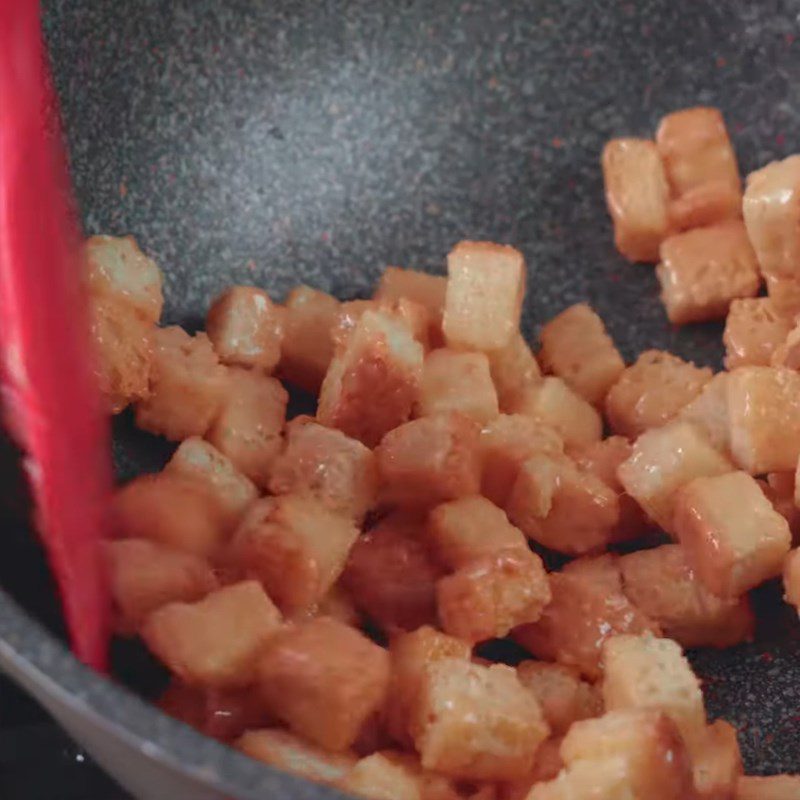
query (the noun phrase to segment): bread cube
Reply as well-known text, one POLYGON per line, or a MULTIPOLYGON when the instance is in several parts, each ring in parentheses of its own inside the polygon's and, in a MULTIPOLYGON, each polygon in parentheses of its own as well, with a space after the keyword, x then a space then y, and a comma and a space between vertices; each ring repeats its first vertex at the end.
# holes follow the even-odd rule
POLYGON ((437 345, 442 343, 441 326, 440 322, 434 326, 431 321, 431 315, 426 306, 406 298, 401 298, 392 302, 384 301, 379 303, 379 308, 392 314, 409 329, 414 337, 420 344, 425 352, 431 349, 431 342, 432 338, 437 345))
POLYGON ((669 544, 620 557, 619 564, 622 574, 624 592, 631 602, 659 624, 666 636, 676 641, 685 648, 706 647, 729 647, 752 638, 756 621, 747 595, 737 599, 720 598, 710 592, 689 566, 682 546, 675 544, 669 544))
POLYGON ((625 368, 621 355, 608 335, 601 319, 587 304, 581 303, 569 307, 544 325, 540 333, 541 350, 540 360, 545 370, 563 379, 568 386, 593 405, 601 405, 608 390, 617 380, 625 368))
POLYGON ((593 474, 579 470, 567 456, 550 456, 538 454, 524 462, 513 485, 506 506, 509 519, 530 538, 546 547, 566 554, 579 555, 603 548, 609 544, 620 519, 619 495, 593 474))
POLYGON ((391 315, 381 312, 367 311, 361 316, 343 348, 332 360, 320 392, 317 416, 320 423, 339 429, 347 435, 360 440, 369 447, 374 447, 386 433, 409 419, 414 404, 418 399, 423 363, 423 350, 406 326, 391 315))
POLYGON ((723 597, 737 597, 768 579, 780 574, 783 561, 791 547, 791 535, 787 521, 776 512, 754 479, 745 472, 732 472, 724 475, 697 478, 681 488, 675 496, 674 527, 685 552, 687 562, 711 592, 723 597))
POLYGON ((614 240, 617 250, 631 261, 656 263, 660 243, 669 234, 670 226, 668 215, 669 188, 661 159, 653 141, 631 138, 609 140, 603 148, 601 162, 605 187, 606 204, 614 226, 614 240))
POLYGON ((357 299, 340 303, 331 332, 331 336, 334 343, 334 352, 345 346, 348 339, 363 314, 367 311, 379 311, 379 303, 374 300, 357 299))
POLYGON ((786 519, 792 535, 793 544, 800 541, 800 509, 795 503, 795 474, 791 472, 779 472, 777 473, 768 473, 766 481, 758 479, 759 486, 772 504, 774 509, 786 519))
POLYGON ((783 342, 774 349, 770 357, 770 366, 779 367, 784 367, 796 371, 800 371, 800 325, 796 325, 789 332, 783 342))
POLYGON ((732 370, 738 367, 752 365, 769 365, 774 353, 785 341, 792 327, 792 320, 779 314, 769 298, 761 297, 748 299, 737 300, 731 303, 724 330, 723 339, 726 354, 724 360, 726 369, 732 370))
POLYGON ((135 311, 142 320, 155 324, 160 318, 163 305, 163 276, 157 264, 143 253, 132 236, 116 237, 98 234, 87 239, 84 246, 85 271, 90 292, 93 296, 100 295, 114 297, 135 311))
POLYGON ((670 201, 668 208, 670 223, 673 228, 680 231, 714 225, 727 220, 740 219, 742 214, 742 196, 740 187, 735 187, 724 181, 713 181, 696 186, 670 201))
POLYGON ((218 586, 209 563, 205 559, 190 553, 184 553, 144 539, 126 539, 106 542, 104 553, 108 571, 108 581, 117 616, 117 632, 124 634, 134 634, 148 615, 162 606, 174 601, 191 602, 198 601, 218 586))
POLYGON ((518 395, 528 388, 536 385, 541 382, 541 372, 535 356, 520 332, 516 331, 512 336, 507 345, 499 349, 488 352, 491 375, 497 392, 500 410, 507 413, 515 401, 518 395))
POLYGON ((796 800, 800 795, 800 775, 777 775, 768 777, 742 776, 737 780, 735 800, 796 800))
POLYGON ((265 646, 281 627, 281 615, 257 581, 244 581, 215 590, 197 603, 174 602, 163 606, 149 616, 142 627, 141 634, 146 645, 168 668, 187 684, 223 688, 245 687, 253 681, 256 663, 265 646))
POLYGON ((385 269, 375 290, 374 299, 383 302, 393 302, 403 299, 409 300, 425 307, 429 314, 431 327, 430 335, 433 343, 440 343, 442 335, 441 329, 447 286, 446 276, 432 275, 409 269, 404 269, 390 266, 385 269))
POLYGON ((658 625, 632 604, 623 593, 619 569, 613 557, 604 556, 597 558, 580 558, 570 564, 560 573, 550 573, 549 578, 552 598, 538 622, 516 628, 513 632, 513 638, 538 658, 575 667, 590 680, 597 680, 601 675, 600 656, 603 643, 608 638, 625 633, 639 634, 648 631, 659 633, 658 625))
POLYGON ((694 784, 697 792, 698 800, 717 800, 734 797, 737 782, 743 772, 742 760, 735 728, 723 720, 717 720, 706 728, 699 742, 694 748, 693 759, 694 784))
POLYGON ((673 513, 674 495, 680 487, 697 477, 711 477, 733 471, 733 465, 715 449, 701 432, 688 422, 673 422, 661 428, 653 429, 639 436, 634 445, 633 454, 618 467, 618 476, 628 494, 634 498, 654 522, 668 532, 673 532, 673 513))
POLYGON ((481 467, 480 458, 480 428, 475 421, 457 412, 412 420, 390 431, 375 451, 384 499, 392 504, 416 507, 430 506, 460 497, 477 494, 480 486, 481 467))
POLYGON ((191 436, 204 436, 217 413, 225 391, 227 370, 220 364, 206 333, 199 333, 192 337, 177 326, 156 329, 153 335, 154 347, 150 378, 150 393, 136 404, 136 424, 142 429, 174 441, 180 441, 191 436))
POLYGON ((424 363, 417 412, 417 416, 428 416, 438 413, 458 411, 474 419, 482 425, 497 417, 499 412, 497 394, 490 374, 488 357, 483 353, 459 352, 447 349, 439 349, 427 354, 424 363))
POLYGON ((786 602, 792 605, 800 612, 800 548, 791 551, 784 562, 783 571, 783 576, 784 598, 786 602))
POLYGON ((745 367, 732 371, 729 376, 727 391, 731 446, 731 451, 737 466, 753 475, 771 472, 794 471, 800 454, 800 374, 784 368, 745 367))
POLYGON ((439 579, 437 586, 438 615, 444 631, 463 640, 475 643, 507 635, 512 628, 538 619, 551 597, 546 572, 539 556, 529 550, 516 547, 481 556, 458 568, 453 574, 439 579))
POLYGON ((326 616, 353 627, 361 627, 363 621, 361 615, 348 591, 340 583, 336 583, 320 601, 313 616, 326 616))
POLYGON ((517 396, 509 411, 515 414, 522 414, 551 427, 559 434, 567 445, 584 445, 602 439, 602 419, 594 407, 571 389, 567 385, 562 379, 553 376, 544 378, 540 384, 526 389, 517 396))
POLYGON ((308 493, 332 510, 361 521, 376 501, 378 482, 376 460, 372 452, 360 442, 336 430, 320 425, 309 417, 297 417, 286 426, 286 447, 270 466, 269 491, 275 495, 308 493))
POLYGON ((527 416, 519 414, 502 414, 482 429, 480 440, 480 446, 482 465, 481 493, 495 504, 504 507, 522 464, 534 454, 557 455, 563 453, 564 445, 560 436, 554 429, 527 416))
POLYGON ((486 242, 461 241, 448 254, 448 278, 443 319, 443 329, 447 346, 456 349, 460 348, 487 352, 505 347, 519 327, 522 302, 525 290, 526 274, 524 259, 519 251, 509 246, 486 242))
POLYGON ((800 262, 800 203, 797 196, 800 191, 800 155, 794 155, 781 161, 775 161, 748 175, 743 200, 743 214, 749 237, 758 258, 762 271, 765 275, 797 279, 800 262))
POLYGON ((416 749, 420 754, 423 767, 456 778, 466 780, 508 781, 523 778, 531 771, 538 746, 548 737, 549 730, 536 699, 519 681, 514 670, 504 665, 481 666, 456 658, 443 658, 428 664, 424 670, 418 694, 413 703, 411 723, 416 749))
POLYGON ((535 785, 526 800, 574 800, 585 798, 593 800, 636 800, 640 796, 634 795, 629 774, 630 768, 626 757, 622 755, 603 759, 591 760, 581 760, 563 770, 552 780, 535 785))
POLYGON ((602 713, 602 700, 599 693, 594 686, 581 679, 579 671, 573 667, 545 662, 527 660, 517 665, 517 673, 521 683, 535 695, 542 709, 545 718, 553 734, 564 734, 574 722, 596 716, 602 713))
POLYGON ((253 504, 235 534, 231 546, 231 560, 252 577, 257 578, 285 614, 307 609, 322 599, 343 571, 350 549, 358 537, 359 531, 352 520, 332 512, 314 498, 301 494, 265 498, 253 504))
POLYGON ((767 293, 773 307, 778 314, 791 318, 800 313, 800 278, 793 278, 777 277, 766 273, 764 277, 767 289, 767 293))
POLYGON ((744 225, 740 220, 730 220, 707 227, 695 229, 669 237, 661 244, 660 263, 655 270, 661 287, 661 296, 670 322, 677 325, 724 318, 733 300, 740 298, 754 298, 758 292, 761 280, 756 257, 750 245, 744 225))
POLYGON ((235 743, 236 748, 252 758, 287 772, 295 774, 312 781, 329 785, 337 784, 344 779, 357 763, 357 759, 351 753, 334 753, 306 741, 302 738, 284 730, 273 728, 246 731, 235 743))
POLYGON ((316 394, 319 390, 333 355, 334 345, 331 333, 339 310, 339 302, 329 294, 301 285, 292 290, 285 301, 284 326, 279 367, 280 377, 305 390, 316 394))
POLYGON ((649 350, 642 353, 634 364, 626 369, 608 392, 605 402, 605 411, 608 423, 614 432, 632 438, 650 429, 660 427, 674 418, 685 405, 697 396, 712 377, 712 371, 708 368, 700 368, 665 351, 649 350))
POLYGON ((730 454, 730 427, 728 414, 727 389, 728 373, 723 371, 714 375, 697 396, 685 405, 678 414, 676 419, 690 423, 700 430, 717 450, 727 456, 730 454))
POLYGON ((392 759, 381 753, 375 753, 365 758, 362 758, 339 784, 339 788, 352 794, 376 800, 423 800, 424 796, 421 790, 420 782, 414 772, 401 762, 392 759))
POLYGON ((268 709, 286 724, 290 729, 313 743, 334 751, 346 750, 356 740, 363 723, 384 704, 389 678, 389 657, 387 651, 372 642, 355 629, 329 618, 319 618, 284 629, 274 636, 262 652, 257 668, 257 684, 268 709))

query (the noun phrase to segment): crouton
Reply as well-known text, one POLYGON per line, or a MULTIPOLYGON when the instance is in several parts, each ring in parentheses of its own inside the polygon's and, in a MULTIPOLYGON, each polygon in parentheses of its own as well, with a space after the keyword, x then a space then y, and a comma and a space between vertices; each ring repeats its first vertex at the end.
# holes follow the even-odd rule
POLYGON ((733 300, 741 298, 754 298, 758 292, 761 280, 756 257, 750 245, 744 225, 740 220, 731 220, 703 228, 699 228, 669 237, 661 244, 660 259, 656 272, 661 288, 661 296, 670 322, 677 325, 724 318, 733 300))
POLYGON ((432 275, 409 269, 403 269, 389 266, 385 269, 375 291, 374 298, 380 302, 394 302, 405 298, 426 308, 430 317, 432 343, 440 343, 442 335, 441 328, 447 285, 446 276, 432 275))
POLYGON ((511 247, 487 242, 461 241, 448 254, 448 275, 443 322, 443 330, 448 347, 482 351, 490 351, 505 347, 519 326, 526 276, 523 254, 511 247))
POLYGON ((355 766, 339 783, 340 788, 352 794, 376 800, 424 800, 419 781, 413 771, 399 761, 394 760, 381 753, 375 753, 365 758, 361 758, 355 766))
POLYGON ((775 311, 780 315, 791 318, 800 313, 800 278, 777 277, 766 273, 764 277, 768 296, 775 311))
POLYGON ((786 519, 792 535, 793 544, 800 542, 800 510, 795 502, 795 493, 796 485, 794 472, 768 473, 766 481, 758 479, 759 486, 772 504, 774 509, 786 519))
POLYGON ((506 414, 515 402, 516 397, 526 389, 541 382, 541 371, 534 355, 521 333, 516 331, 506 346, 488 353, 491 375, 497 392, 500 410, 506 414))
POLYGON ((786 602, 794 606, 800 614, 800 549, 793 549, 784 561, 783 573, 784 598, 786 602))
POLYGON ((650 429, 659 427, 672 420, 686 404, 696 397, 712 376, 710 368, 700 368, 665 351, 649 350, 642 353, 634 364, 626 369, 608 392, 605 402, 605 412, 609 425, 615 433, 633 438, 650 429))
POLYGON ((566 309, 543 326, 540 333, 541 350, 540 361, 545 370, 563 379, 571 389, 595 406, 602 404, 608 390, 617 380, 625 368, 621 355, 608 335, 601 319, 586 303, 580 303, 566 309))
POLYGON ((724 181, 712 181, 697 186, 687 191, 677 198, 672 199, 668 206, 668 213, 671 226, 678 231, 715 225, 723 221, 740 219, 742 214, 742 196, 740 187, 735 188, 724 181))
POLYGON ((717 450, 727 456, 730 454, 730 427, 728 415, 727 390, 728 372, 721 372, 714 375, 709 382, 705 384, 700 393, 684 406, 675 419, 690 423, 700 430, 717 450))
POLYGON ((636 800, 637 796, 633 792, 629 775, 629 765, 626 757, 621 755, 597 760, 581 760, 560 772, 554 779, 534 786, 526 800, 575 800, 579 798, 591 798, 591 800, 636 800))
POLYGON ((770 298, 761 297, 733 301, 730 306, 723 335, 723 342, 725 346, 725 367, 730 370, 743 366, 754 365, 769 366, 774 353, 785 341, 792 327, 792 320, 778 313, 770 298))
POLYGON ((737 780, 735 800, 796 800, 800 795, 800 775, 777 775, 768 777, 742 776, 737 780))
POLYGON ((363 621, 361 615, 348 591, 340 583, 336 583, 318 603, 314 616, 326 616, 353 627, 360 627, 363 621))
POLYGON ((416 748, 420 754, 423 767, 456 778, 466 780, 509 781, 525 777, 532 769, 537 747, 548 737, 549 731, 536 698, 521 685, 513 669, 504 665, 481 666, 456 658, 443 658, 428 664, 424 669, 417 696, 412 703, 411 726, 416 748))
POLYGON ((735 728, 723 720, 717 720, 706 728, 693 753, 694 784, 697 791, 698 800, 723 800, 734 797, 737 782, 743 772, 742 760, 735 728))
POLYGON ((770 357, 770 366, 779 367, 784 367, 796 371, 800 371, 800 325, 796 325, 789 332, 783 342, 774 349, 770 357))
POLYGON ((363 723, 384 704, 389 678, 389 657, 387 651, 373 643, 357 630, 329 618, 318 618, 282 630, 271 639, 261 653, 257 669, 257 685, 267 707, 293 731, 313 743, 334 751, 345 751, 356 740, 363 723))
POLYGON ((631 261, 656 262, 661 241, 669 234, 670 226, 668 214, 669 189, 663 165, 654 142, 642 139, 625 138, 609 140, 604 147, 601 161, 605 187, 606 204, 614 226, 614 240, 618 251, 631 261))
POLYGON ((186 684, 225 688, 245 687, 253 681, 256 663, 264 647, 281 627, 281 615, 257 581, 244 581, 212 592, 203 599, 194 603, 175 602, 162 606, 148 617, 141 629, 141 635, 148 648, 186 684))
POLYGON ((357 299, 340 303, 331 332, 331 336, 334 343, 334 352, 340 350, 346 343, 358 322, 366 311, 379 311, 379 303, 373 300, 357 299))

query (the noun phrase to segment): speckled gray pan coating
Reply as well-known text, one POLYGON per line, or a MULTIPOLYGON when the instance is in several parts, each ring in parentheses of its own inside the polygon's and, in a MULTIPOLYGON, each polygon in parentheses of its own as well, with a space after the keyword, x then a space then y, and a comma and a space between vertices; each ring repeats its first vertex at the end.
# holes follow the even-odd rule
MULTIPOLYGON (((444 254, 459 238, 490 238, 522 248, 531 270, 524 324, 528 333, 567 304, 585 299, 598 309, 627 359, 645 347, 665 347, 703 364, 719 365, 720 325, 671 329, 660 306, 652 267, 627 265, 614 251, 603 203, 598 153, 610 135, 649 135, 662 113, 697 103, 720 106, 728 122, 743 171, 799 150, 800 50, 797 2, 631 2, 446 0, 243 2, 68 0, 48 3, 48 32, 68 135, 75 186, 88 232, 133 233, 166 270, 167 320, 196 325, 214 294, 231 282, 255 282, 279 297, 298 280, 352 297, 367 291, 386 263, 442 271, 444 254)), ((756 644, 727 652, 697 654, 712 716, 723 714, 737 725, 749 769, 759 772, 800 771, 800 642, 798 625, 769 589, 758 598, 764 621, 756 644)), ((39 630, 18 618, 0 601, 0 631, 12 624, 15 645, 61 681, 110 712, 121 708, 135 731, 146 731, 186 763, 222 762, 231 785, 253 786, 254 772, 111 689, 70 666, 39 630)), ((143 438, 132 452, 150 447, 143 438)))

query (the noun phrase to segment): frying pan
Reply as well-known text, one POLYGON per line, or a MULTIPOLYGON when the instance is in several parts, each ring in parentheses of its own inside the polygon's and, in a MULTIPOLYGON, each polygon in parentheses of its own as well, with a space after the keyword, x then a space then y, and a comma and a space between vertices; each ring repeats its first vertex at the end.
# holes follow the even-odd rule
MULTIPOLYGON (((720 366, 720 325, 670 328, 659 303, 653 267, 628 265, 614 252, 597 159, 604 140, 617 134, 650 135, 662 114, 690 104, 718 105, 726 117, 743 172, 799 150, 800 78, 799 3, 786 0, 591 2, 584 0, 375 0, 172 1, 56 0, 45 3, 46 31, 65 122, 73 178, 86 232, 133 233, 166 272, 165 321, 196 329, 212 296, 230 283, 257 283, 279 299, 295 283, 305 282, 347 298, 365 296, 385 265, 396 264, 441 272, 445 253, 461 237, 513 243, 525 253, 530 272, 524 322, 526 334, 568 304, 586 299, 598 310, 627 360, 647 347, 666 348, 703 365, 720 366)), ((69 656, 58 630, 41 556, 25 528, 27 516, 14 500, 13 456, 4 457, 4 550, 0 599, 0 662, 135 796, 145 798, 328 798, 336 793, 260 766, 166 718, 140 698, 153 691, 152 672, 136 650, 116 654, 117 683, 91 674, 69 656)), ((723 716, 737 726, 748 772, 800 771, 800 626, 772 585, 755 592, 760 622, 756 642, 726 651, 690 654, 704 684, 710 716, 723 716)), ((115 456, 121 477, 161 467, 171 450, 163 441, 134 431, 128 416, 115 420, 115 456)))

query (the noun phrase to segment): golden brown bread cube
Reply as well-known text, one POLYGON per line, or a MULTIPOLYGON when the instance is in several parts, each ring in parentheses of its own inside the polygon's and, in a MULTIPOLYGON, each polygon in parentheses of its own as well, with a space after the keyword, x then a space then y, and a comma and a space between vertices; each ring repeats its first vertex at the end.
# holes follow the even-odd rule
POLYGON ((363 314, 367 311, 379 311, 379 303, 374 300, 357 299, 340 303, 331 333, 334 344, 334 352, 338 351, 342 346, 346 345, 347 340, 363 314))
POLYGON ((698 477, 721 475, 734 470, 733 465, 715 449, 701 431, 690 423, 678 421, 646 432, 636 440, 632 455, 618 467, 618 476, 628 494, 634 498, 654 522, 669 533, 673 530, 672 518, 675 492, 683 485, 698 477))
POLYGON ((132 236, 116 237, 98 234, 87 239, 84 246, 85 269, 89 288, 92 295, 100 294, 115 297, 136 311, 142 319, 152 324, 157 323, 160 318, 163 305, 163 276, 157 264, 143 253, 132 236))
POLYGON ((544 325, 540 333, 541 350, 539 356, 543 369, 561 378, 576 392, 593 405, 601 405, 610 386, 615 383, 625 368, 621 355, 608 335, 601 319, 585 302, 569 307, 544 325))
POLYGON ((339 788, 351 794, 376 800, 424 800, 419 780, 415 773, 400 760, 395 760, 382 753, 375 753, 359 760, 355 766, 339 784, 339 788))
POLYGON ((768 296, 776 312, 787 317, 793 317, 800 313, 800 278, 791 278, 777 277, 766 273, 764 277, 767 289, 768 296))
POLYGON ((661 245, 660 262, 656 269, 661 289, 661 298, 670 321, 677 325, 724 318, 733 300, 740 298, 754 298, 758 292, 761 280, 757 260, 748 239, 744 224, 739 220, 730 220, 711 226, 692 230, 669 237, 661 245))
POLYGON ((800 795, 800 775, 778 775, 766 777, 744 776, 739 777, 736 787, 735 800, 796 800, 800 795))
POLYGON ((791 531, 793 544, 800 543, 800 509, 795 503, 795 493, 796 487, 795 476, 793 472, 768 473, 766 481, 762 479, 757 479, 760 487, 772 504, 774 509, 785 518, 791 531))
POLYGON ((774 349, 770 357, 770 366, 779 367, 785 367, 796 371, 800 371, 800 325, 796 325, 789 332, 783 342, 774 349))
POLYGON ((417 695, 413 703, 411 725, 416 749, 420 754, 423 767, 456 778, 466 780, 509 781, 525 777, 532 770, 536 749, 550 734, 537 700, 519 681, 514 670, 504 665, 482 666, 457 658, 444 658, 432 662, 425 667, 417 695))
POLYGON ((335 352, 346 345, 347 340, 363 314, 369 310, 388 314, 407 327, 426 352, 430 346, 430 314, 424 306, 403 297, 394 301, 364 300, 354 300, 341 303, 331 334, 334 342, 335 352))
POLYGON ((611 139, 604 147, 601 160, 605 189, 606 204, 614 226, 614 240, 618 251, 631 261, 657 262, 660 242, 669 234, 670 224, 668 213, 669 189, 663 165, 655 144, 649 140, 631 138, 611 139))
POLYGON ((631 553, 620 558, 619 563, 622 574, 624 592, 631 602, 660 625, 665 635, 687 648, 712 646, 722 648, 728 647, 753 638, 755 619, 749 599, 746 595, 736 599, 719 598, 708 590, 689 566, 682 547, 676 543, 631 553))
POLYGON ((787 521, 776 512, 756 481, 745 472, 732 472, 724 475, 697 478, 682 487, 675 496, 673 524, 689 565, 712 593, 724 597, 737 597, 768 579, 780 574, 782 565, 791 545, 791 535, 787 521))
POLYGON ((425 358, 419 397, 416 410, 417 416, 425 416, 452 411, 458 411, 474 419, 482 425, 497 417, 499 412, 497 393, 490 374, 488 357, 483 353, 460 352, 442 348, 431 352, 425 358))
POLYGON ((390 503, 419 507, 429 506, 460 497, 477 494, 480 487, 481 470, 480 455, 480 427, 475 421, 457 412, 416 419, 389 431, 375 451, 384 499, 390 503))
POLYGON ((429 314, 431 328, 430 333, 431 343, 440 343, 442 339, 441 329, 447 286, 446 276, 432 275, 409 269, 404 269, 390 266, 385 269, 374 294, 374 299, 383 302, 395 302, 402 299, 406 299, 425 307, 429 314))
POLYGON ((506 346, 487 353, 489 359, 491 375, 497 392, 500 410, 507 413, 518 395, 526 389, 539 383, 542 377, 538 363, 531 349, 520 332, 516 331, 506 346))
POLYGON ((638 800, 638 795, 634 794, 630 780, 628 759, 623 755, 600 759, 590 759, 577 761, 567 769, 563 769, 554 779, 534 786, 526 800, 581 800, 586 797, 595 800, 638 800))
POLYGON ((605 639, 624 633, 638 634, 647 631, 660 632, 659 626, 633 605, 623 593, 619 569, 613 557, 604 556, 597 558, 580 558, 568 565, 562 572, 549 574, 552 599, 538 622, 516 628, 513 632, 513 638, 538 658, 576 667, 591 681, 601 677, 601 648, 605 639))
POLYGON ((737 781, 744 771, 735 728, 723 720, 717 720, 706 728, 699 742, 694 748, 693 759, 694 784, 697 792, 698 800, 729 800, 734 797, 737 781))
POLYGON ((374 447, 386 433, 409 419, 414 404, 418 399, 423 363, 423 350, 406 325, 391 315, 377 311, 366 311, 357 322, 341 351, 334 355, 320 391, 317 418, 321 424, 339 429, 346 434, 361 441, 369 447, 374 447))
POLYGON ((566 445, 584 445, 602 439, 602 420, 599 413, 592 405, 571 389, 561 378, 550 376, 545 378, 537 385, 523 390, 508 409, 511 414, 522 414, 551 427, 559 434, 566 445))
POLYGON ((245 581, 215 590, 197 603, 174 602, 161 607, 148 617, 141 629, 141 635, 150 650, 174 673, 187 684, 223 688, 245 687, 253 681, 257 661, 266 644, 276 635, 282 624, 280 613, 257 581, 245 581))
POLYGON ((731 301, 723 335, 726 355, 724 359, 725 367, 730 370, 743 366, 754 365, 769 365, 775 352, 785 341, 792 327, 792 319, 779 313, 770 298, 758 297, 731 301))
POLYGON ((335 298, 324 292, 301 285, 292 290, 286 298, 283 323, 284 331, 281 346, 281 357, 278 369, 281 378, 309 392, 318 393, 333 356, 334 344, 331 333, 336 320, 340 304, 335 298))
POLYGON ((154 349, 150 377, 150 390, 147 396, 136 404, 136 424, 144 430, 177 441, 193 436, 204 436, 217 413, 225 391, 227 371, 220 363, 206 334, 201 332, 192 337, 178 326, 156 329, 153 335, 154 349))
POLYGON ((720 452, 729 457, 730 451, 730 426, 728 414, 727 387, 728 373, 723 371, 715 374, 698 395, 683 407, 675 419, 690 423, 702 431, 711 444, 720 452))
POLYGON ((580 672, 574 667, 540 661, 526 660, 517 665, 517 673, 521 683, 537 697, 545 718, 553 734, 564 734, 574 722, 596 716, 602 713, 602 699, 596 687, 581 679, 580 672))
POLYGON ((731 450, 735 463, 742 469, 753 475, 795 470, 800 453, 800 373, 782 368, 756 367, 743 367, 730 372, 727 387, 728 410, 730 430, 731 450))
POLYGON ((712 225, 728 220, 740 219, 742 215, 742 196, 740 187, 734 187, 724 181, 712 181, 699 185, 685 192, 681 196, 670 201, 668 208, 670 222, 673 228, 680 231, 712 225))
POLYGON ((340 583, 334 585, 319 602, 313 616, 326 616, 353 627, 361 627, 362 617, 348 591, 340 583))
POLYGON ((258 579, 285 614, 305 610, 320 601, 337 580, 344 568, 349 551, 360 533, 351 519, 332 512, 314 498, 304 495, 286 495, 261 499, 253 504, 234 535, 230 550, 232 562, 251 577, 258 579))
POLYGON ((712 371, 708 368, 700 368, 665 351, 649 350, 642 353, 634 364, 626 369, 606 395, 605 410, 607 420, 613 432, 633 438, 650 429, 660 427, 674 418, 685 405, 698 395, 712 377, 712 371))
POLYGON ((505 347, 519 327, 526 277, 524 258, 519 251, 509 246, 486 242, 461 241, 448 254, 448 276, 443 321, 443 330, 448 347, 489 352, 505 347))
POLYGON ((784 598, 786 602, 792 605, 800 612, 800 549, 793 549, 785 560, 783 568, 783 576, 784 598))
POLYGON ((507 635, 511 629, 519 625, 536 621, 551 598, 546 572, 539 556, 526 548, 515 547, 480 556, 460 567, 452 574, 439 579, 437 586, 437 603, 439 620, 444 631, 463 640, 475 643, 507 635))
POLYGON ((605 548, 612 540, 620 520, 619 494, 592 473, 579 470, 567 456, 550 456, 538 454, 525 461, 521 467, 506 503, 509 519, 531 539, 546 547, 566 554, 579 555, 605 548))
POLYGON ((149 614, 162 606, 174 601, 193 602, 199 600, 217 587, 217 581, 209 564, 205 559, 190 553, 184 553, 145 539, 126 539, 106 542, 104 552, 108 573, 108 581, 117 617, 117 631, 123 634, 134 634, 149 614))
POLYGON ((280 360, 283 334, 283 311, 275 305, 265 291, 251 286, 232 286, 214 300, 206 316, 206 331, 223 364, 259 368, 271 374, 280 360))
POLYGON ((286 427, 286 442, 284 450, 271 465, 269 485, 270 492, 277 495, 307 493, 321 501, 326 507, 360 521, 376 501, 378 481, 376 460, 371 450, 357 440, 349 437, 337 430, 325 427, 308 417, 296 417, 286 427))
POLYGON ((384 704, 389 678, 389 657, 387 651, 372 642, 355 629, 329 618, 319 618, 285 628, 273 637, 262 652, 257 669, 257 685, 268 709, 293 731, 313 743, 334 751, 346 750, 356 740, 363 723, 384 704))

